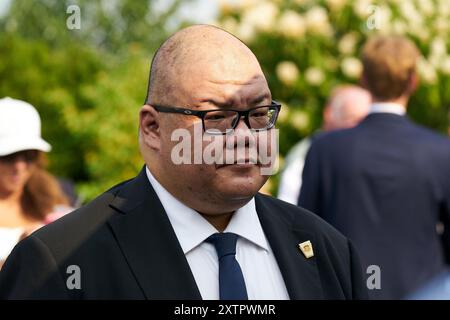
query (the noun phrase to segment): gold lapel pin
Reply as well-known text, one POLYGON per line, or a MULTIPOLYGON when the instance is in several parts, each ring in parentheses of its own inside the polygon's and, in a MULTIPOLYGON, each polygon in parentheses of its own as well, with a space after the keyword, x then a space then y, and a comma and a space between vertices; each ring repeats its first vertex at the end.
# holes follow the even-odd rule
POLYGON ((314 256, 314 254, 312 244, 310 240, 303 242, 298 244, 299 249, 300 249, 306 258, 308 259, 314 256))

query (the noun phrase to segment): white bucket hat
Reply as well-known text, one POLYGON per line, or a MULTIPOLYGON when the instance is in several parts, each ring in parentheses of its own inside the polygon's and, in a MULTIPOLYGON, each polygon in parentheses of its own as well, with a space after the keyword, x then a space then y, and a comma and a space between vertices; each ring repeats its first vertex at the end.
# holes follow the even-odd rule
POLYGON ((46 152, 51 151, 51 145, 41 138, 41 121, 38 113, 32 105, 26 102, 7 97, 0 100, 0 156, 5 156, 17 152, 27 150, 38 150, 46 152))

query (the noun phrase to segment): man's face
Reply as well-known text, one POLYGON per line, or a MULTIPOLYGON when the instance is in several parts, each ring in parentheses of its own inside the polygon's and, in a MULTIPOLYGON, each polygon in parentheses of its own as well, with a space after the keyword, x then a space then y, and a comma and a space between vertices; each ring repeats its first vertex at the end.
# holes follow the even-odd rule
MULTIPOLYGON (((199 117, 176 114, 160 114, 161 121, 160 128, 161 149, 160 154, 163 174, 167 179, 170 188, 177 193, 181 200, 190 201, 189 205, 200 212, 205 211, 235 210, 252 198, 266 181, 269 176, 261 174, 262 165, 256 161, 258 157, 251 157, 263 149, 270 154, 271 150, 270 131, 261 133, 250 131, 242 118, 234 132, 226 135, 207 135, 210 139, 205 139, 199 117), (186 129, 192 138, 191 148, 192 160, 196 157, 201 160, 201 164, 175 164, 173 151, 180 140, 172 141, 171 137, 174 131, 181 128, 186 129), (205 164, 205 148, 214 145, 219 154, 214 154, 229 164, 205 164), (229 156, 233 161, 226 161, 229 156), (219 206, 214 208, 214 202, 219 206)), ((225 59, 209 63, 198 63, 182 71, 175 90, 172 96, 172 105, 197 110, 225 109, 246 110, 256 106, 271 105, 271 94, 264 76, 256 63, 239 63, 234 59, 225 59)))

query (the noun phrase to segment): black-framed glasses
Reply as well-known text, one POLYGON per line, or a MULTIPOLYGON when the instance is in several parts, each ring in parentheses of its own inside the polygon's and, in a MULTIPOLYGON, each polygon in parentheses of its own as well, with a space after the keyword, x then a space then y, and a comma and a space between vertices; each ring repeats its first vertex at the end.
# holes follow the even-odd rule
POLYGON ((264 131, 273 128, 277 119, 281 106, 280 104, 273 100, 272 103, 268 105, 254 107, 244 111, 240 110, 230 109, 195 110, 172 106, 167 106, 148 104, 154 107, 157 111, 165 113, 173 113, 191 116, 195 116, 201 118, 204 132, 211 134, 227 134, 237 127, 237 126, 242 116, 243 117, 246 125, 253 131, 264 131))

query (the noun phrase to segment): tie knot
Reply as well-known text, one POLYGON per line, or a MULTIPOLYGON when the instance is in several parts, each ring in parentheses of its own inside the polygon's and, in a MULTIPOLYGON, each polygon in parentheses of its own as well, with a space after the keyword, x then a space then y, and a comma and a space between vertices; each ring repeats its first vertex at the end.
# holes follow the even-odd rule
POLYGON ((206 239, 206 241, 213 244, 214 245, 218 255, 219 260, 220 259, 227 255, 235 255, 236 253, 236 244, 238 236, 236 234, 232 233, 215 233, 206 239))

